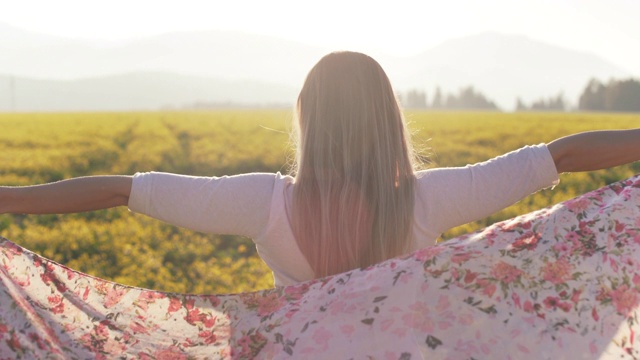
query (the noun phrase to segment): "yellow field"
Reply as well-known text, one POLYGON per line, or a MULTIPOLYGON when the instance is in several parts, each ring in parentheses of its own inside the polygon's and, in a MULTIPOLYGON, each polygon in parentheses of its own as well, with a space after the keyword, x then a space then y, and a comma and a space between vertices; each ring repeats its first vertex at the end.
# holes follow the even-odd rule
MULTIPOLYGON (((0 114, 0 185, 26 185, 91 174, 132 174, 138 171, 163 171, 197 175, 223 175, 255 171, 286 172, 292 153, 289 144, 291 113, 286 111, 232 110, 208 112, 29 114, 0 114)), ((169 291, 205 293, 220 293, 246 291, 272 287, 270 272, 257 256, 250 240, 231 236, 204 235, 172 227, 140 215, 128 214, 125 208, 83 214, 34 216, 0 216, 0 234, 30 249, 71 267, 97 276, 132 285, 169 291)), ((640 115, 618 114, 465 113, 453 112, 408 112, 406 116, 414 133, 414 141, 422 156, 431 162, 426 167, 459 166, 484 160, 525 145, 551 141, 558 137, 585 130, 640 127, 640 115)), ((542 191, 487 219, 448 231, 444 238, 477 229, 490 223, 541 208, 640 172, 640 164, 635 164, 592 173, 562 175, 561 184, 553 190, 542 191)))

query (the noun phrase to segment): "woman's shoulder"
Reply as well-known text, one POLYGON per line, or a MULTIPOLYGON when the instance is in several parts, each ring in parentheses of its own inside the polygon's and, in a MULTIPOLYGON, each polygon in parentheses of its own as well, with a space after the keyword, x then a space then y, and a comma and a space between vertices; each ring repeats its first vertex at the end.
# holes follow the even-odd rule
POLYGON ((293 184, 294 182, 294 177, 290 175, 286 174, 283 174, 279 172, 276 172, 274 175, 277 182, 281 182, 289 184, 293 184))

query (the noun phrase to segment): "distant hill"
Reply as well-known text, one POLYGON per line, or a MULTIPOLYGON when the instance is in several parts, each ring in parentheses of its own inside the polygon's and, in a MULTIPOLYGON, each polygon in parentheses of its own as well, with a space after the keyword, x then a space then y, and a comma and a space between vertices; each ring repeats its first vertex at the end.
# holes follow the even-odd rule
POLYGON ((11 30, 12 45, 5 51, 5 42, 0 40, 0 73, 34 78, 55 79, 73 79, 111 75, 125 73, 154 71, 229 79, 254 79, 259 81, 276 82, 292 85, 301 84, 307 72, 327 50, 313 47, 290 41, 264 36, 239 32, 213 31, 171 33, 120 43, 97 42, 90 43, 46 36, 41 39, 34 39, 34 33, 24 32, 27 44, 40 44, 40 46, 19 46, 20 30, 0 25, 0 39, 4 37, 2 31, 11 30))
POLYGON ((563 93, 569 101, 575 104, 579 95, 587 84, 588 80, 594 77, 606 81, 613 77, 618 78, 632 76, 629 72, 619 68, 594 54, 570 50, 536 41, 524 36, 507 35, 494 33, 486 33, 472 36, 448 41, 419 55, 404 59, 398 63, 394 69, 397 82, 404 87, 425 89, 432 95, 437 84, 448 91, 455 91, 464 86, 472 85, 506 109, 512 109, 518 95, 527 102, 563 93))
MULTIPOLYGON (((0 74, 7 75, 0 78, 0 111, 11 110, 10 76, 14 76, 16 109, 25 111, 70 110, 107 110, 152 109, 165 106, 179 106, 196 102, 257 104, 280 103, 292 104, 307 72, 320 57, 331 50, 266 36, 238 32, 212 31, 172 33, 121 43, 79 41, 38 34, 0 24, 0 74)), ((372 54, 386 69, 396 89, 402 91, 414 88, 427 91, 430 96, 437 84, 446 92, 452 92, 470 84, 505 110, 513 109, 517 95, 527 102, 563 92, 570 102, 575 103, 580 92, 590 78, 596 77, 605 81, 612 77, 627 77, 632 75, 593 54, 563 49, 520 36, 488 33, 449 41, 420 54, 403 58, 372 54)))
POLYGON ((178 108, 198 106, 225 106, 238 107, 259 105, 280 107, 293 105, 297 90, 289 86, 256 81, 229 80, 195 76, 155 72, 137 72, 133 73, 76 80, 46 80, 0 76, 0 111, 107 111, 152 110, 167 108, 178 108), (8 94, 12 85, 15 93, 12 99, 8 94))

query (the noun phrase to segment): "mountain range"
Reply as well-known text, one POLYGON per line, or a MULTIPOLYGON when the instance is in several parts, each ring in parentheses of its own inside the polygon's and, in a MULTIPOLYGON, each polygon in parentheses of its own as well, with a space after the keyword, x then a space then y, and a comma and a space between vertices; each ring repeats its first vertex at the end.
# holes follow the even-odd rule
MULTIPOLYGON (((62 38, 31 32, 0 24, 0 111, 81 111, 158 109, 168 107, 178 108, 195 104, 283 106, 291 106, 308 71, 322 55, 337 49, 327 49, 267 36, 227 31, 178 32, 114 43, 62 38)), ((386 70, 396 90, 400 92, 415 89, 432 94, 437 85, 446 93, 457 92, 461 87, 472 86, 505 110, 512 110, 517 96, 528 102, 562 93, 570 103, 574 103, 589 80, 594 77, 606 81, 611 78, 625 78, 633 75, 595 54, 557 47, 522 36, 496 33, 485 33, 452 40, 413 56, 398 57, 377 53, 370 53, 386 70)))

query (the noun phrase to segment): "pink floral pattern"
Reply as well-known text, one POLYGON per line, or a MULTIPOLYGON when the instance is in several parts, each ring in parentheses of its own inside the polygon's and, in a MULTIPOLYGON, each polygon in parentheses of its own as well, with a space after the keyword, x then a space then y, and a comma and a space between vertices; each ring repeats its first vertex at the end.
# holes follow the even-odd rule
POLYGON ((3 238, 0 242, 0 358, 195 359, 305 358, 454 359, 468 358, 515 359, 640 358, 640 175, 551 207, 528 214, 378 265, 296 285, 259 292, 227 295, 172 294, 125 286, 79 273, 39 256, 3 238))

